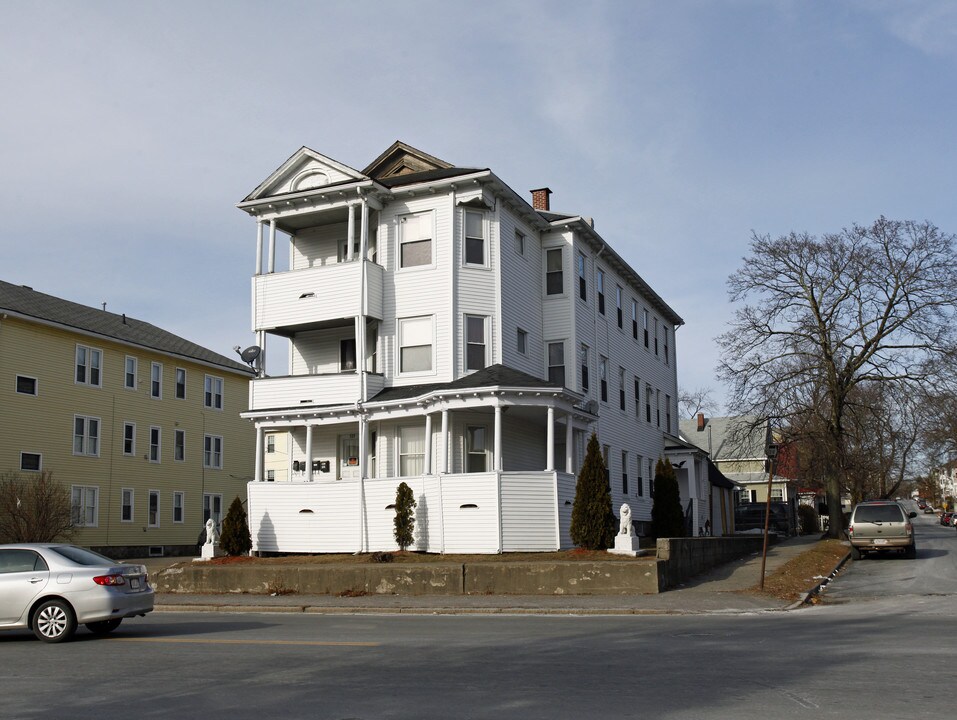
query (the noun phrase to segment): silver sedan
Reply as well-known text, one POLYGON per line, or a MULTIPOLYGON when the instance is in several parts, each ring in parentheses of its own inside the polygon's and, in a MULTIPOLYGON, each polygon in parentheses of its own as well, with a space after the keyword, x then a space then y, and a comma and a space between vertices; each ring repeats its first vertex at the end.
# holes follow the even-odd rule
POLYGON ((106 634, 116 629, 124 618, 144 615, 154 609, 154 595, 144 566, 119 563, 87 549, 72 545, 51 543, 47 544, 14 544, 0 545, 0 630, 29 629, 42 641, 54 643, 70 639, 79 624, 83 624, 94 634, 106 634))

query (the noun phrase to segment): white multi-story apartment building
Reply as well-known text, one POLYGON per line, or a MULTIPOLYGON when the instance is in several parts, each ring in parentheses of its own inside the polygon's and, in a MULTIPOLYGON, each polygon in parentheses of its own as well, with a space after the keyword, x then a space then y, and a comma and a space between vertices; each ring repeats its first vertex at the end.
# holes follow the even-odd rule
POLYGON ((249 485, 249 514, 255 550, 264 551, 329 552, 391 549, 396 486, 407 481, 416 495, 416 549, 443 552, 493 552, 569 548, 569 524, 577 474, 589 434, 596 432, 603 449, 615 508, 627 500, 640 529, 651 517, 651 478, 669 436, 678 432, 675 330, 683 321, 596 231, 590 218, 550 211, 548 189, 534 190, 531 205, 488 169, 460 168, 397 141, 361 172, 304 147, 299 150, 238 205, 256 220, 256 273, 252 283, 252 324, 262 351, 247 414, 257 428, 256 480, 249 485), (267 436, 289 432, 288 471, 266 483, 263 447, 267 436), (279 342, 288 344, 288 374, 268 377, 263 360, 279 342), (277 272, 276 251, 288 252, 288 270, 277 272))

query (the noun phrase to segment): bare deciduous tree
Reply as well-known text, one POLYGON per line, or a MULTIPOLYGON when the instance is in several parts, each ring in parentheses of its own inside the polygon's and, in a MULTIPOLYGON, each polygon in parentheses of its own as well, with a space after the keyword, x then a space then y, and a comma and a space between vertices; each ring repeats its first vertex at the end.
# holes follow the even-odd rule
POLYGON ((25 478, 14 472, 0 476, 0 542, 12 543, 25 542, 57 542, 71 540, 73 533, 72 510, 69 489, 53 480, 52 473, 45 472, 25 478))
POLYGON ((830 533, 836 538, 842 525, 840 500, 842 487, 848 487, 853 466, 849 456, 849 402, 856 387, 893 385, 903 391, 935 386, 945 375, 945 363, 953 358, 957 328, 954 318, 957 301, 957 258, 953 235, 945 234, 930 222, 892 221, 882 217, 868 227, 856 226, 819 238, 795 233, 775 239, 754 234, 750 254, 728 281, 730 300, 749 303, 737 310, 728 330, 718 339, 722 352, 718 375, 730 384, 729 403, 733 411, 765 417, 782 426, 789 426, 792 420, 824 409, 820 439, 832 470, 825 479, 830 533))

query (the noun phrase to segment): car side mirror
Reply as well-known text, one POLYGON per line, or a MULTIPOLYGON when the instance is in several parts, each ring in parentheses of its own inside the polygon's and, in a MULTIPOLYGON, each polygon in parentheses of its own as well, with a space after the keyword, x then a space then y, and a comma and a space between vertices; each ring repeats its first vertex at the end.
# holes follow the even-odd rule
POLYGON ((911 511, 909 514, 909 518, 915 518, 917 515, 918 514, 914 511, 911 511))

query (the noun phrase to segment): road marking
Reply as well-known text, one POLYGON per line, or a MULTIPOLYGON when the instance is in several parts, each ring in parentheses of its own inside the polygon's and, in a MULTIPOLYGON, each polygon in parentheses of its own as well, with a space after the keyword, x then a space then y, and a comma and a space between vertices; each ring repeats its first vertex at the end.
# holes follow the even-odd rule
POLYGON ((189 638, 149 638, 111 637, 110 642, 140 642, 163 643, 209 644, 232 645, 275 645, 308 646, 355 647, 378 647, 381 643, 375 642, 341 641, 300 641, 266 640, 211 639, 189 638))

